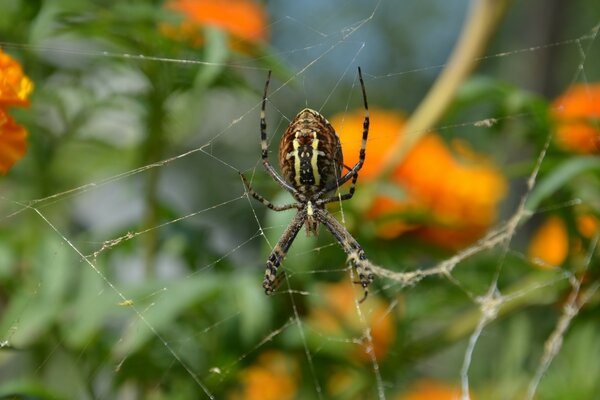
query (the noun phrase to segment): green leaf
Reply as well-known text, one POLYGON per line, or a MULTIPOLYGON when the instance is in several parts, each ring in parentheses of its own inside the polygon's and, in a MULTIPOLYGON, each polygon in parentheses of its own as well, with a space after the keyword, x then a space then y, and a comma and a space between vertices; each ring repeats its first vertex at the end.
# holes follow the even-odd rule
POLYGON ((205 57, 203 61, 206 63, 198 72, 194 81, 194 90, 204 92, 205 88, 210 86, 221 73, 225 67, 227 58, 229 54, 228 37, 226 33, 219 29, 209 28, 204 29, 206 43, 205 46, 205 57))
POLYGON ((31 399, 42 400, 46 399, 51 400, 58 400, 66 398, 58 395, 56 392, 52 392, 45 387, 31 380, 20 379, 5 382, 0 385, 0 398, 5 399, 31 399))
POLYGON ((17 348, 26 347, 44 335, 51 327, 63 309, 69 289, 77 272, 73 267, 75 258, 70 247, 63 242, 59 236, 47 235, 38 237, 38 246, 30 261, 32 265, 31 271, 18 293, 13 296, 8 306, 2 314, 2 322, 0 326, 0 334, 10 338, 10 344, 17 348))
POLYGON ((70 303, 70 307, 67 313, 68 319, 61 324, 62 334, 67 343, 76 348, 82 348, 88 345, 92 339, 102 328, 108 319, 110 315, 121 310, 118 304, 121 300, 113 290, 108 290, 104 281, 93 269, 86 265, 86 269, 82 273, 77 297, 70 303))
POLYGON ((536 210, 540 203, 566 184, 575 177, 585 172, 597 170, 600 170, 600 158, 588 156, 580 156, 568 160, 554 168, 551 172, 538 182, 534 189, 529 196, 526 203, 526 209, 530 211, 536 210))
POLYGON ((240 311, 240 338, 248 345, 254 343, 261 338, 268 329, 271 318, 271 310, 270 303, 274 299, 265 295, 260 284, 262 279, 257 279, 257 274, 243 274, 240 278, 234 280, 235 291, 236 309, 240 311))
POLYGON ((31 293, 30 290, 24 290, 12 298, 8 307, 3 311, 2 320, 0 327, 0 337, 7 338, 10 346, 19 349, 24 348, 35 342, 38 338, 43 337, 52 325, 61 308, 61 304, 57 302, 48 302, 41 299, 37 293, 31 293))
MULTIPOLYGON (((116 357, 121 358, 136 351, 159 333, 170 327, 175 326, 175 320, 186 310, 214 296, 222 285, 219 277, 206 274, 185 277, 171 284, 160 294, 158 299, 150 304, 140 304, 132 303, 137 311, 132 317, 123 337, 114 350, 116 357)), ((155 286, 150 292, 147 287, 146 298, 157 291, 155 286)), ((135 297, 142 298, 145 296, 141 295, 135 297)))

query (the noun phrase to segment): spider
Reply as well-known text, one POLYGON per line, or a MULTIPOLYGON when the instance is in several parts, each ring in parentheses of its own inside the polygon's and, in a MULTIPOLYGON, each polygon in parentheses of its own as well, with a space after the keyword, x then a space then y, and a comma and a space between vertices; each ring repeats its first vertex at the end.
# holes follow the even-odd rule
POLYGON ((267 91, 271 75, 269 70, 264 89, 260 119, 262 162, 270 177, 292 195, 297 202, 283 205, 275 205, 253 190, 245 176, 240 174, 248 193, 271 210, 280 211, 296 208, 297 212, 267 259, 263 287, 267 295, 271 295, 276 288, 282 275, 278 276, 277 271, 287 252, 301 228, 305 225, 307 235, 317 235, 319 224, 323 224, 333 235, 348 256, 347 261, 357 272, 360 284, 365 292, 361 302, 368 297, 368 287, 374 277, 363 249, 342 224, 335 219, 325 208, 326 203, 351 199, 354 193, 359 170, 363 166, 369 127, 369 116, 366 92, 360 67, 358 71, 365 111, 362 139, 358 162, 351 168, 343 164, 343 155, 339 138, 329 121, 318 112, 308 108, 301 110, 295 117, 287 128, 281 140, 279 150, 279 163, 283 177, 278 174, 269 162, 265 112, 267 91), (338 195, 329 194, 351 179, 351 185, 347 193, 338 195), (349 170, 342 176, 342 168, 349 170))

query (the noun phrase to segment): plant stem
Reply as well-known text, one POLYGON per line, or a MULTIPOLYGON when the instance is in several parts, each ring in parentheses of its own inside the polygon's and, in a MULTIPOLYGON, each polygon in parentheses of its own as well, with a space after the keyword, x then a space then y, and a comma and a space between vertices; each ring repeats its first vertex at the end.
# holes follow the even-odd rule
POLYGON ((398 141, 394 146, 385 161, 380 176, 385 177, 390 175, 395 166, 399 165, 409 151, 418 141, 425 134, 439 121, 450 104, 459 86, 468 76, 481 58, 493 34, 512 0, 472 0, 469 15, 456 45, 445 68, 423 100, 411 116, 403 129, 403 140, 398 141))
MULTIPOLYGON (((158 231, 152 228, 158 224, 159 202, 158 203, 157 193, 161 168, 150 168, 147 172, 147 180, 145 190, 146 207, 142 229, 146 232, 143 236, 144 261, 146 278, 151 278, 154 274, 158 244, 158 231)), ((148 122, 149 134, 143 154, 143 160, 145 166, 161 160, 163 155, 164 141, 163 120, 164 114, 161 97, 156 88, 150 97, 150 109, 148 117, 148 122)))

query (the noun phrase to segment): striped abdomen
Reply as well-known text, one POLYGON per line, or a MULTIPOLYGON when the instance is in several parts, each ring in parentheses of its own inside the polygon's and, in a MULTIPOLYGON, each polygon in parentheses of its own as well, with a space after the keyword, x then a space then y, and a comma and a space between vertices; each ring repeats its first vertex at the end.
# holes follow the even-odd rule
POLYGON ((280 166, 284 179, 300 192, 309 195, 317 192, 325 187, 328 183, 333 182, 340 178, 343 166, 343 156, 340 141, 331 124, 319 113, 311 109, 305 108, 294 119, 286 130, 280 143, 279 156, 280 166))

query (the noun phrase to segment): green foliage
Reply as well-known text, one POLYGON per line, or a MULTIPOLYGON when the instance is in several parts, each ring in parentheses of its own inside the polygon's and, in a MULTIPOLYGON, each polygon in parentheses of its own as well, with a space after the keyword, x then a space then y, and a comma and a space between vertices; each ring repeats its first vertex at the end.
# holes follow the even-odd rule
MULTIPOLYGON (((536 399, 593 399, 599 393, 598 294, 593 289, 598 279, 596 237, 583 234, 576 225, 581 214, 598 217, 599 158, 569 154, 551 142, 516 235, 510 241, 462 260, 452 273, 427 277, 407 287, 391 278, 377 277, 368 302, 342 309, 328 299, 332 286, 349 280, 344 254, 324 228, 318 238, 300 232, 284 263, 285 277, 275 296, 265 297, 261 286, 264 262, 295 211, 274 213, 246 196, 237 171, 250 172, 254 187, 277 205, 293 200, 266 177, 260 164, 259 110, 266 69, 274 70, 269 105, 270 160, 276 165, 277 143, 289 110, 303 107, 308 98, 318 106, 344 110, 350 100, 330 100, 328 89, 319 87, 320 101, 313 100, 310 87, 287 69, 285 59, 290 55, 258 43, 236 49, 227 33, 213 27, 203 27, 200 45, 161 34, 161 23, 180 24, 182 17, 165 9, 159 1, 0 0, 0 33, 3 50, 17 58, 36 86, 30 109, 16 110, 17 118, 29 131, 27 156, 0 182, 0 398, 70 399, 117 398, 184 399, 209 397, 230 398, 265 353, 284 354, 298 384, 298 397, 346 399, 374 398, 379 387, 391 399, 422 377, 458 383, 467 343, 491 302, 481 302, 482 296, 497 290, 503 301, 475 347, 469 379, 475 399, 522 398, 572 288, 568 279, 579 279, 588 300, 565 334, 563 346, 540 385, 536 399), (527 247, 533 228, 550 213, 566 220, 572 253, 560 268, 539 271, 528 258, 527 247), (366 329, 374 310, 384 310, 376 320, 390 321, 390 341, 383 344, 378 360, 356 355, 377 329, 366 329)), ((463 84, 441 126, 444 139, 462 138, 499 165, 512 182, 499 224, 510 217, 525 192, 523 188, 554 126, 549 100, 515 84, 480 74, 463 84)), ((392 272, 426 270, 458 252, 406 237, 379 239, 374 222, 365 216, 376 193, 401 201, 409 198, 405 189, 381 180, 361 187, 360 179, 352 206, 332 204, 331 211, 351 229, 373 262, 392 272)), ((303 45, 296 51, 312 62, 327 57, 329 36, 315 29, 318 44, 303 45)), ((365 75, 372 105, 381 97, 386 70, 365 75)), ((379 217, 418 225, 430 217, 416 212, 396 212, 379 217)), ((335 88, 357 89, 336 76, 335 88)))

